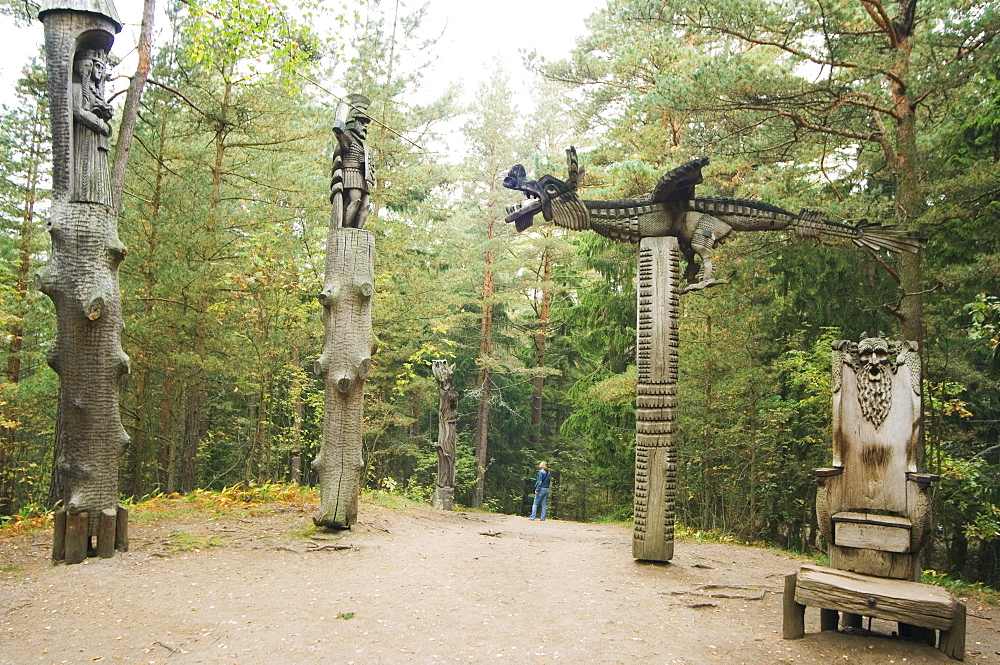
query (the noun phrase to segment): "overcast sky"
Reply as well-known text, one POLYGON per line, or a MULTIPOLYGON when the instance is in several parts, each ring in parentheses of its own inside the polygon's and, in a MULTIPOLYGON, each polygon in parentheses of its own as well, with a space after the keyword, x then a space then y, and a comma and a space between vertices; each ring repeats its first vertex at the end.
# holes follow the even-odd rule
MULTIPOLYGON (((532 3, 486 3, 467 0, 429 0, 428 16, 423 34, 428 37, 443 33, 437 47, 438 59, 433 71, 427 72, 428 87, 443 89, 449 81, 462 81, 468 95, 474 92, 479 83, 487 78, 499 57, 516 83, 524 76, 519 50, 536 50, 547 58, 555 59, 568 55, 577 38, 585 32, 584 19, 606 4, 606 0, 538 0, 532 3)), ((0 86, 7 100, 21 69, 28 58, 37 52, 44 38, 42 24, 36 21, 27 27, 15 27, 8 18, 0 17, 0 37, 7 46, 8 57, 0 60, 0 86)), ((138 39, 142 0, 117 0, 116 7, 126 28, 116 38, 113 53, 121 58, 133 51, 138 39)), ((119 73, 129 74, 135 69, 134 60, 128 60, 119 66, 119 73)), ((416 3, 402 0, 403 6, 416 3)))

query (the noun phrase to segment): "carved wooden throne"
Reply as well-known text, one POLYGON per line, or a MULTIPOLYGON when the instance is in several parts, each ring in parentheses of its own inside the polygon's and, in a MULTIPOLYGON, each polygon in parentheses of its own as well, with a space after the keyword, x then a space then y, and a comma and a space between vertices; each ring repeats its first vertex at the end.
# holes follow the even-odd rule
POLYGON ((937 476, 918 472, 921 455, 921 363, 914 343, 890 342, 881 337, 866 338, 857 343, 844 340, 833 343, 833 466, 813 470, 818 482, 817 507, 818 525, 828 544, 831 569, 808 565, 786 579, 785 608, 785 638, 796 638, 804 635, 804 606, 820 606, 822 630, 836 630, 842 612, 845 626, 860 626, 863 616, 894 620, 900 623, 900 633, 935 644, 935 630, 942 631, 938 648, 958 660, 964 659, 965 606, 944 590, 919 583, 920 571, 919 553, 930 533, 931 513, 928 489, 937 476))
POLYGON ((817 511, 819 527, 829 545, 830 567, 885 578, 919 580, 919 552, 929 534, 931 515, 928 486, 936 477, 918 472, 918 457, 920 452, 921 384, 920 359, 911 344, 894 344, 880 338, 867 338, 856 344, 844 340, 833 343, 833 467, 813 470, 818 482, 817 511))

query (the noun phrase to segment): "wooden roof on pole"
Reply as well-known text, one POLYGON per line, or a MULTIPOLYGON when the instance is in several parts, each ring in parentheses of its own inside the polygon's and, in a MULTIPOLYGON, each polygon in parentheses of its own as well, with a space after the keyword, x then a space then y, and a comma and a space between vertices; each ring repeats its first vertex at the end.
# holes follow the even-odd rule
POLYGON ((116 33, 122 30, 123 25, 112 0, 41 0, 38 14, 39 20, 47 12, 59 10, 88 12, 105 16, 114 22, 116 26, 116 33))

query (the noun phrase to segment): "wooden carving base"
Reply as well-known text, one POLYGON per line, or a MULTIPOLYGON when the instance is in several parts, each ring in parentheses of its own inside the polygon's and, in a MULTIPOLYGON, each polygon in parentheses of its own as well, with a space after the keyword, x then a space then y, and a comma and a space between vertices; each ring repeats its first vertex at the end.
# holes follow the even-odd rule
POLYGON ((928 637, 928 643, 933 644, 933 630, 940 631, 937 648, 951 658, 965 660, 966 606, 942 588, 916 582, 879 578, 818 566, 803 566, 797 574, 788 575, 785 580, 783 638, 796 639, 805 636, 804 613, 807 605, 821 608, 821 630, 837 630, 838 613, 843 613, 844 626, 858 626, 861 617, 866 616, 899 622, 900 634, 913 637, 928 637))
POLYGON ((91 547, 91 539, 89 525, 89 513, 85 511, 69 511, 62 509, 54 514, 54 532, 52 558, 54 562, 64 562, 68 564, 82 563, 89 555, 107 558, 113 557, 115 551, 128 551, 128 509, 120 505, 115 508, 110 508, 100 511, 98 533, 96 539, 96 547, 91 547))

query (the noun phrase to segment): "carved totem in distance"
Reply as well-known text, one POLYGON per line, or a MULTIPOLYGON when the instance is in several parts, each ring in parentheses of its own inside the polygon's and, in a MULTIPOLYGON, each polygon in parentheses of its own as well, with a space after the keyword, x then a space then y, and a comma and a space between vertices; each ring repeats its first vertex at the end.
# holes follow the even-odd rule
POLYGON ((714 277, 713 249, 735 231, 792 230, 799 235, 815 237, 824 234, 847 238, 859 246, 896 251, 918 251, 921 241, 893 228, 870 225, 852 225, 825 220, 820 213, 803 210, 797 215, 772 205, 749 200, 695 196, 695 187, 703 181, 702 170, 708 163, 708 158, 695 159, 663 175, 648 198, 602 201, 580 199, 577 192, 583 176, 574 147, 567 150, 568 176, 565 181, 548 174, 530 181, 522 164, 513 166, 504 181, 504 187, 522 192, 527 200, 508 207, 507 222, 514 223, 520 232, 530 227, 538 213, 547 221, 571 230, 592 230, 613 240, 639 244, 638 280, 636 449, 633 554, 636 559, 664 561, 672 558, 675 511, 677 450, 675 441, 678 356, 678 295, 725 283, 714 277), (680 254, 687 258, 687 287, 680 287, 680 254))
POLYGON ((330 192, 332 208, 327 244, 324 288, 319 296, 325 332, 323 350, 315 371, 324 379, 323 437, 319 454, 312 464, 319 476, 322 505, 313 520, 316 525, 334 529, 348 528, 356 523, 363 468, 362 445, 365 380, 370 370, 373 347, 371 300, 374 293, 374 234, 361 229, 368 212, 368 195, 375 182, 365 142, 369 119, 365 112, 369 99, 357 94, 348 97, 338 110, 333 129, 336 138, 330 192))
POLYGON ((445 360, 433 360, 432 371, 437 381, 439 396, 439 425, 438 438, 435 444, 438 459, 437 470, 437 484, 433 500, 433 507, 444 510, 451 510, 453 506, 456 453, 456 439, 457 409, 460 392, 454 388, 452 379, 455 365, 451 365, 445 360))
POLYGON ((44 25, 53 155, 53 203, 47 224, 52 244, 50 260, 38 279, 39 288, 54 301, 57 319, 57 334, 46 360, 60 377, 53 470, 53 491, 61 506, 55 517, 53 560, 78 563, 89 555, 112 556, 114 551, 127 549, 127 511, 118 504, 118 466, 128 437, 122 426, 119 405, 120 381, 129 370, 129 358, 121 349, 122 317, 117 268, 127 253, 117 234, 117 211, 111 209, 107 150, 112 110, 104 98, 105 58, 122 26, 111 0, 44 0, 38 14, 44 25))

